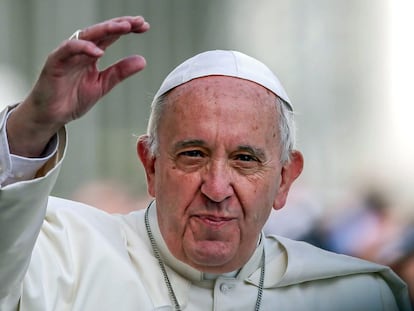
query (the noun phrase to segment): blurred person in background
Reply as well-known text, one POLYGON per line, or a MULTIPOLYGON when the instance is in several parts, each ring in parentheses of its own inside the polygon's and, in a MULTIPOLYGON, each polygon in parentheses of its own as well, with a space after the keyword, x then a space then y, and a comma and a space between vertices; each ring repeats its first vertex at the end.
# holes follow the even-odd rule
POLYGON ((108 47, 124 34, 146 32, 150 25, 141 17, 119 17, 78 31, 50 54, 33 89, 21 104, 9 107, 0 115, 0 162, 3 169, 0 175, 0 307, 1 311, 16 310, 267 310, 410 310, 406 285, 387 267, 347 256, 327 252, 308 244, 276 236, 266 236, 261 232, 272 208, 281 209, 285 204, 290 187, 303 169, 303 156, 294 147, 293 108, 280 82, 264 64, 244 54, 233 51, 209 51, 188 59, 169 74, 154 97, 147 134, 139 137, 137 151, 146 172, 148 191, 155 199, 146 209, 125 215, 113 215, 77 202, 49 196, 63 159, 66 146, 65 125, 89 111, 98 100, 124 79, 145 68, 145 59, 140 56, 129 56, 100 72, 96 64, 108 47))
POLYGON ((371 186, 365 190, 360 194, 354 193, 350 199, 345 202, 341 203, 337 209, 339 212, 324 219, 324 225, 321 233, 322 243, 323 247, 334 252, 345 254, 373 261, 382 247, 395 239, 401 232, 403 225, 393 212, 392 203, 385 190, 379 187, 371 186))

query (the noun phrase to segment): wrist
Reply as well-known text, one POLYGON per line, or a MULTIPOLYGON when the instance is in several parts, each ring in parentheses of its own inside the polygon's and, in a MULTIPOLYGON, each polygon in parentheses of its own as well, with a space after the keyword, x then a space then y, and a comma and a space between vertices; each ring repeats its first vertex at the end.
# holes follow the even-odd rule
POLYGON ((24 105, 20 104, 10 114, 6 122, 6 131, 9 144, 10 153, 16 155, 24 157, 33 158, 42 156, 42 155, 47 147, 50 140, 54 136, 61 126, 46 124, 41 124, 37 122, 31 117, 32 115, 24 105))

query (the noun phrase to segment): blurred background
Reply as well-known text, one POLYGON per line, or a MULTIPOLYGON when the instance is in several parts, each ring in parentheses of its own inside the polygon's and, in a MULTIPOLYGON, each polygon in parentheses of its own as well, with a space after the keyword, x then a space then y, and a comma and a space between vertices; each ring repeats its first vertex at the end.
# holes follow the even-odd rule
MULTIPOLYGON (((144 72, 131 78, 116 88, 87 116, 69 125, 69 149, 54 194, 91 203, 110 211, 122 212, 143 207, 148 202, 143 171, 135 153, 136 136, 145 132, 151 99, 166 74, 179 63, 198 52, 211 49, 236 49, 262 60, 276 73, 284 85, 296 109, 298 132, 298 147, 305 155, 305 171, 293 189, 286 208, 272 215, 266 230, 309 241, 325 248, 391 264, 399 263, 412 253, 414 240, 409 240, 414 216, 414 147, 413 138, 414 130, 412 88, 414 67, 413 20, 414 1, 392 0, 350 0, 346 1, 308 0, 208 0, 151 1, 137 0, 102 1, 98 0, 1 0, 0 5, 0 105, 18 102, 24 97, 37 77, 48 53, 77 29, 118 15, 144 15, 152 26, 147 34, 124 37, 112 47, 101 61, 102 68, 123 56, 136 53, 146 56, 148 65, 144 72)), ((409 271, 414 281, 413 265, 409 271)))

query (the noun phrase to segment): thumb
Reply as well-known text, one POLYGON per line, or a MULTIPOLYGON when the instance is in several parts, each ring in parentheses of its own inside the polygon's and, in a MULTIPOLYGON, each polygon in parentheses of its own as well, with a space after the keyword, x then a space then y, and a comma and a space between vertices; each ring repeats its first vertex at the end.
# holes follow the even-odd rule
POLYGON ((124 80, 134 74, 144 69, 146 65, 145 58, 139 55, 134 55, 125 58, 117 62, 104 70, 100 74, 100 78, 101 82, 102 92, 104 94, 108 93, 111 89, 124 80))

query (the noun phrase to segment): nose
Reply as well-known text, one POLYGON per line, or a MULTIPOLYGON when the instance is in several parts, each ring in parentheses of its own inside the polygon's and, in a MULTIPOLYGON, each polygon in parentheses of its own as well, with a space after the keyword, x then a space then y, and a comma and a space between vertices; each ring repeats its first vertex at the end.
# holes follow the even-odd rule
POLYGON ((202 177, 201 192, 211 201, 218 203, 222 202, 231 197, 234 193, 232 175, 230 168, 224 163, 217 161, 211 163, 205 171, 202 177))

